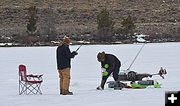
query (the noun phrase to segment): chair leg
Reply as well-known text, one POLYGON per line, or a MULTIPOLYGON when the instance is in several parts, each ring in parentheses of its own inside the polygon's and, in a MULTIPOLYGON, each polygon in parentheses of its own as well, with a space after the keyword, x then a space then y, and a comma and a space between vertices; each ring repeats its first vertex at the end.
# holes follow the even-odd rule
POLYGON ((24 83, 20 81, 19 84, 19 95, 24 94, 22 93, 26 93, 26 83, 24 83))
POLYGON ((42 94, 42 93, 40 89, 40 85, 42 84, 31 84, 27 87, 27 91, 30 91, 26 94, 28 95, 29 94, 42 94))
POLYGON ((38 85, 38 90, 39 94, 43 94, 42 93, 40 89, 41 84, 38 85))
POLYGON ((42 94, 40 87, 41 87, 41 83, 34 84, 26 82, 23 82, 19 81, 19 95, 24 94, 28 95, 31 94, 42 94))
POLYGON ((20 80, 19 83, 19 95, 21 95, 20 90, 20 80))
POLYGON ((32 85, 34 84, 29 84, 29 86, 27 86, 27 95, 32 94, 30 93, 35 94, 37 94, 32 91, 36 88, 32 85), (29 92, 28 93, 28 91, 29 91, 29 92))

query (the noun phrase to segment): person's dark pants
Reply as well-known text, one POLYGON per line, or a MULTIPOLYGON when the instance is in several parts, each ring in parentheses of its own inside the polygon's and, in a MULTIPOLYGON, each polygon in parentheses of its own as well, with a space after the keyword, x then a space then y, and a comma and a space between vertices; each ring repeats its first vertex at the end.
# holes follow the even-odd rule
POLYGON ((120 66, 119 67, 115 67, 115 69, 113 71, 109 72, 110 73, 106 76, 102 76, 101 86, 103 90, 104 88, 104 86, 108 78, 111 74, 112 72, 114 80, 117 81, 118 81, 119 77, 118 77, 120 66))

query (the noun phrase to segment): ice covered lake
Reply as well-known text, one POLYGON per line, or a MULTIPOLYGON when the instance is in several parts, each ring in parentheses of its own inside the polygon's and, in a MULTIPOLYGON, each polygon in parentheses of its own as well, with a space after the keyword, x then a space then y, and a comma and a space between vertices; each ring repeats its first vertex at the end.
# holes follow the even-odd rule
MULTIPOLYGON (((79 53, 72 61, 71 78, 71 84, 70 88, 74 95, 72 96, 65 96, 59 95, 59 82, 58 75, 56 67, 56 47, 16 47, 0 48, 0 71, 1 75, 0 80, 0 106, 66 106, 107 106, 111 105, 126 106, 154 106, 164 106, 165 100, 165 91, 176 90, 180 90, 180 43, 147 43, 144 47, 140 54, 131 68, 131 70, 141 73, 155 73, 159 71, 160 67, 162 67, 166 69, 168 73, 164 80, 158 76, 152 77, 162 83, 162 88, 131 89, 115 90, 108 88, 106 84, 105 90, 101 91, 97 91, 96 88, 100 83, 101 77, 100 63, 97 61, 96 56, 98 52, 104 51, 107 53, 111 53, 117 56, 121 60, 122 64, 121 69, 127 69, 131 63, 139 49, 141 48, 142 44, 132 44, 110 45, 85 45, 80 48, 79 53), (28 74, 44 74, 43 78, 44 81, 41 87, 43 94, 41 95, 18 95, 18 67, 21 63, 27 66, 28 74)), ((80 46, 70 46, 71 51, 75 50, 80 46)), ((112 77, 107 80, 112 80, 112 77)))

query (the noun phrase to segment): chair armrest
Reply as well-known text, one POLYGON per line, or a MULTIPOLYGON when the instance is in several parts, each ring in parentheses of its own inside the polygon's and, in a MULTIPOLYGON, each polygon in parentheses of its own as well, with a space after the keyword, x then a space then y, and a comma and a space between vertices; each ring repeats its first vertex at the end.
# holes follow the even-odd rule
POLYGON ((35 75, 31 74, 26 76, 28 77, 32 77, 39 78, 43 76, 43 74, 39 75, 35 75))

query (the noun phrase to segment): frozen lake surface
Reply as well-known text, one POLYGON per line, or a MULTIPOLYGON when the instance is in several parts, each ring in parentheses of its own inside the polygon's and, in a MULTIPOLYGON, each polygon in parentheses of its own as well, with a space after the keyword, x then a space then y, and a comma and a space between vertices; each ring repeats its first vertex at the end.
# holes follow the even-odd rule
MULTIPOLYGON (((155 73, 159 71, 160 67, 162 67, 166 69, 168 73, 163 81, 158 75, 152 78, 162 83, 162 88, 131 89, 114 90, 107 87, 107 84, 104 91, 97 91, 96 88, 100 83, 101 77, 100 63, 97 61, 96 56, 98 52, 104 51, 107 53, 111 53, 117 56, 121 60, 122 64, 121 69, 127 69, 131 63, 139 49, 141 48, 142 44, 133 44, 111 45, 88 45, 82 46, 80 50, 78 55, 72 60, 71 79, 71 84, 70 88, 74 95, 72 96, 65 96, 59 95, 59 82, 58 75, 56 67, 56 47, 20 47, 0 48, 0 70, 1 74, 0 81, 0 106, 66 106, 107 106, 111 105, 128 106, 144 106, 164 106, 165 100, 165 91, 174 90, 180 90, 180 43, 154 43, 150 44, 146 44, 145 46, 136 60, 131 69, 140 73, 155 73), (44 74, 43 78, 44 81, 41 87, 43 94, 41 95, 18 95, 18 67, 20 64, 24 64, 27 66, 28 74, 44 74)), ((71 51, 76 50, 79 46, 70 46, 71 51)), ((112 77, 107 80, 112 80, 112 77)))

